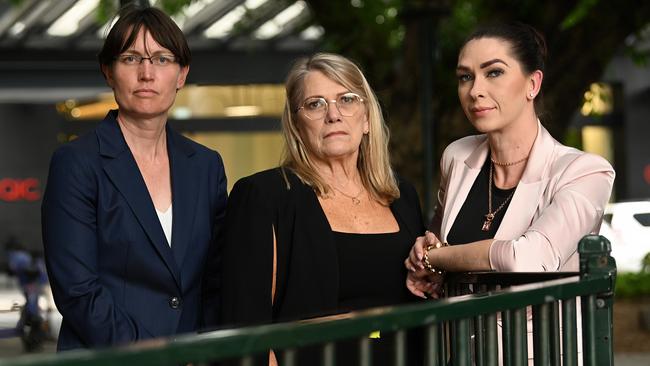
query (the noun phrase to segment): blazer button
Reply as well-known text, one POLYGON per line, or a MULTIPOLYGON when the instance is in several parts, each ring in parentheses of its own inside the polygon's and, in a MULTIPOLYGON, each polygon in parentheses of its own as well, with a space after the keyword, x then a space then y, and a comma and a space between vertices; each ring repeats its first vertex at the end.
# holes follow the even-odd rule
POLYGON ((173 297, 171 297, 169 301, 169 304, 172 309, 176 309, 180 308, 181 302, 180 298, 175 296, 173 297))

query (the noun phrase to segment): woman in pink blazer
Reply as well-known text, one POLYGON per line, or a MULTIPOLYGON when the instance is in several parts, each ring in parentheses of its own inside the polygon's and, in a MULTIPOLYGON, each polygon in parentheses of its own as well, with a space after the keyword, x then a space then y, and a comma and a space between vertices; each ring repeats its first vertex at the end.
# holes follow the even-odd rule
POLYGON ((545 44, 542 36, 530 26, 518 23, 497 25, 479 30, 469 37, 460 52, 457 69, 459 98, 466 116, 481 135, 465 137, 452 143, 446 148, 441 161, 441 180, 436 211, 429 232, 417 239, 405 263, 408 270, 407 286, 411 292, 421 297, 436 296, 441 271, 578 271, 577 243, 584 235, 598 233, 604 208, 609 198, 614 178, 614 171, 606 159, 559 144, 542 125, 537 117, 535 102, 540 93, 544 74, 545 44))

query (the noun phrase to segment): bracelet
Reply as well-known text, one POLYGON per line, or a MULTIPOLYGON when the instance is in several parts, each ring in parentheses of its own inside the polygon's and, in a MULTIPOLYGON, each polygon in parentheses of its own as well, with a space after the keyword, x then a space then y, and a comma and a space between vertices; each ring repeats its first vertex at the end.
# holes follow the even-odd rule
POLYGON ((425 252, 423 258, 423 263, 426 269, 431 272, 439 275, 443 275, 445 271, 441 270, 437 270, 433 267, 429 261, 428 255, 429 251, 433 249, 437 249, 446 246, 450 245, 449 244, 445 242, 445 243, 439 241, 435 244, 430 244, 425 248, 425 252))

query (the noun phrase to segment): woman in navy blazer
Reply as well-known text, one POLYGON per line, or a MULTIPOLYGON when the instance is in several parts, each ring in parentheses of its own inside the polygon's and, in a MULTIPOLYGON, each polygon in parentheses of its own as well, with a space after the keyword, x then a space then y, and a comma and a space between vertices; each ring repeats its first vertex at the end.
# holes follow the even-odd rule
POLYGON ((42 210, 43 236, 47 267, 56 304, 63 317, 58 346, 59 350, 86 347, 99 347, 194 331, 202 326, 215 325, 203 308, 216 306, 215 267, 208 253, 214 252, 215 232, 223 216, 226 200, 226 180, 220 155, 176 133, 167 124, 168 111, 174 102, 177 90, 183 87, 189 70, 190 52, 182 32, 166 14, 154 8, 129 8, 122 11, 119 19, 109 33, 99 57, 102 72, 114 93, 119 109, 111 111, 94 131, 58 149, 52 159, 42 210))

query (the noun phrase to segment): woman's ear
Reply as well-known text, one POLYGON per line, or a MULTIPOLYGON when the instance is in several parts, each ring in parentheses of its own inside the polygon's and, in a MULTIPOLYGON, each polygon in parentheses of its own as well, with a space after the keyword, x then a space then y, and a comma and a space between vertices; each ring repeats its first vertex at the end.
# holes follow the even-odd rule
POLYGON ((187 76, 189 72, 189 65, 181 67, 178 79, 177 80, 177 91, 183 88, 185 84, 187 76))
POLYGON ((109 87, 113 88, 114 86, 113 76, 112 69, 112 65, 103 65, 102 63, 101 67, 101 71, 109 87))
POLYGON ((529 84, 527 98, 533 100, 540 92, 543 79, 543 72, 540 70, 535 70, 530 76, 529 80, 529 84))

